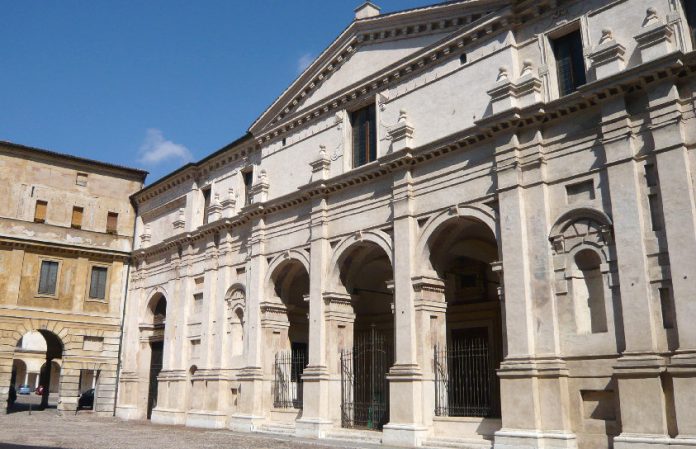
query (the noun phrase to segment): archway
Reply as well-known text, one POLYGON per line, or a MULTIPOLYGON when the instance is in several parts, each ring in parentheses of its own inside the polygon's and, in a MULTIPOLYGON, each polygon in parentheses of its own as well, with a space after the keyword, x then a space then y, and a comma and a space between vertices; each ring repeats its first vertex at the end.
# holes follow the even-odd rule
POLYGON ((150 326, 148 338, 148 342, 150 351, 150 358, 148 378, 147 415, 147 419, 150 419, 153 411, 157 405, 158 389, 158 378, 163 366, 164 342, 167 308, 167 301, 165 297, 162 293, 156 293, 150 300, 148 306, 148 312, 150 319, 150 326))
POLYGON ((19 394, 15 406, 20 409, 31 404, 37 405, 41 409, 57 407, 59 396, 60 372, 52 368, 63 358, 63 344, 60 338, 52 332, 44 329, 28 331, 18 339, 13 356, 13 367, 11 379, 11 384, 19 394), (51 386, 53 386, 54 396, 50 396, 51 386), (42 396, 37 400, 35 393, 42 396))
POLYGON ((344 292, 346 302, 350 303, 353 312, 352 321, 338 326, 336 340, 340 342, 342 396, 341 401, 341 421, 343 427, 379 430, 389 421, 389 385, 386 376, 394 360, 393 271, 390 257, 380 245, 374 242, 364 240, 353 243, 338 256, 336 270, 339 279, 334 279, 334 284, 344 292))
POLYGON ((309 292, 309 272, 303 260, 292 258, 285 258, 280 263, 272 264, 267 289, 272 297, 261 305, 264 316, 262 324, 268 349, 269 365, 273 367, 273 407, 280 409, 302 409, 303 402, 302 374, 308 362, 309 324, 308 316, 309 310, 307 299, 309 292))
POLYGON ((427 260, 423 261, 441 282, 444 318, 439 321, 438 328, 432 330, 430 338, 435 382, 435 412, 436 416, 495 418, 500 417, 500 390, 496 372, 503 357, 502 313, 499 298, 500 278, 493 270, 493 263, 498 261, 498 248, 493 231, 488 225, 475 218, 458 216, 444 221, 430 235, 425 236, 427 260))

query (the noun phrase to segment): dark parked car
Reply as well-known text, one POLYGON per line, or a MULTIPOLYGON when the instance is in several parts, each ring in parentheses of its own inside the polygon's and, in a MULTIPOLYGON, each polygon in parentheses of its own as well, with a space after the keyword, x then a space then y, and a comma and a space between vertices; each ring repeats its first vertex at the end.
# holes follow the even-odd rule
POLYGON ((86 409, 93 409, 94 398, 94 394, 95 390, 93 388, 82 393, 79 398, 77 410, 86 409))

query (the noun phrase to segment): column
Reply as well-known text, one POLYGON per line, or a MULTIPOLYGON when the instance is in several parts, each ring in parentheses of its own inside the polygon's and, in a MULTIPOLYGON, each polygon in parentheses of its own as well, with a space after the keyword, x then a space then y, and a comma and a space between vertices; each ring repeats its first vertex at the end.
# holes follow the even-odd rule
POLYGON ((618 382, 622 427, 622 434, 614 439, 614 448, 619 449, 627 448, 639 443, 646 445, 663 441, 667 433, 664 395, 660 376, 664 369, 664 361, 657 353, 657 333, 656 312, 650 295, 649 280, 645 246, 646 219, 641 200, 642 167, 635 162, 636 151, 629 127, 631 123, 626 111, 624 97, 607 101, 602 106, 602 141, 605 153, 611 202, 620 286, 621 307, 624 327, 625 348, 614 369, 618 382))
POLYGON ((412 176, 407 164, 405 168, 397 168, 393 173, 393 182, 392 201, 394 234, 393 245, 395 344, 395 363, 388 373, 390 392, 390 421, 383 429, 383 444, 398 446, 400 445, 419 446, 425 439, 427 430, 423 422, 423 374, 417 359, 417 354, 415 296, 412 284, 414 248, 416 237, 416 223, 413 214, 412 176))
POLYGON ((677 88, 671 80, 651 89, 649 97, 651 107, 660 106, 652 112, 650 129, 654 143, 654 149, 667 243, 678 340, 678 347, 667 368, 672 381, 678 444, 686 446, 696 446, 696 402, 692 399, 696 388, 696 326, 692 325, 696 313, 696 220, 696 205, 692 175, 692 168, 683 137, 686 133, 682 129, 682 115, 677 88))
POLYGON ((296 434, 305 437, 323 438, 332 426, 332 422, 330 418, 330 373, 327 361, 327 350, 336 351, 336 346, 327 346, 327 330, 326 307, 324 296, 327 269, 326 265, 329 257, 328 226, 326 218, 327 206, 327 199, 323 197, 318 197, 313 200, 310 228, 311 236, 310 256, 309 317, 309 362, 303 373, 303 408, 302 417, 296 423, 296 434))

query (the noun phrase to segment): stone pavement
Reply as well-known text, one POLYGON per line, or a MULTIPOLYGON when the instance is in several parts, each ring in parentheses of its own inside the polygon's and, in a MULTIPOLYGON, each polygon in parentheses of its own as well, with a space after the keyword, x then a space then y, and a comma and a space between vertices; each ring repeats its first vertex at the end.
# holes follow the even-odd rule
POLYGON ((146 421, 123 421, 116 418, 97 417, 89 412, 80 412, 77 416, 66 414, 60 415, 54 408, 43 411, 32 411, 31 416, 25 411, 0 416, 0 449, 50 449, 59 448, 82 449, 195 449, 227 448, 232 449, 306 449, 377 448, 373 445, 297 439, 292 437, 257 434, 236 433, 226 430, 215 430, 195 429, 178 426, 159 426, 146 421))

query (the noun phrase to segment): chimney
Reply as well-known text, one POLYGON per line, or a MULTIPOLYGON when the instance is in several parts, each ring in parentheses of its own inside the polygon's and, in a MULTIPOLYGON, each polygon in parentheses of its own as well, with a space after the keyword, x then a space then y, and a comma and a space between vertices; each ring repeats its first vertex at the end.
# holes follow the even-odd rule
POLYGON ((362 5, 355 9, 355 20, 357 20, 374 17, 380 15, 380 8, 376 5, 369 1, 365 1, 362 5))

